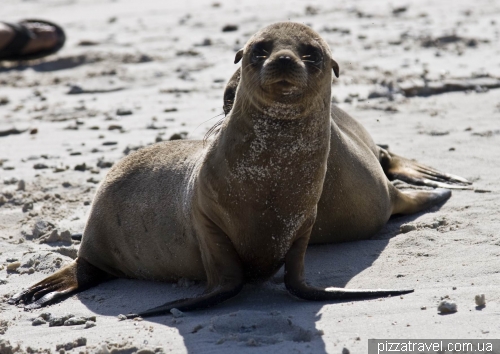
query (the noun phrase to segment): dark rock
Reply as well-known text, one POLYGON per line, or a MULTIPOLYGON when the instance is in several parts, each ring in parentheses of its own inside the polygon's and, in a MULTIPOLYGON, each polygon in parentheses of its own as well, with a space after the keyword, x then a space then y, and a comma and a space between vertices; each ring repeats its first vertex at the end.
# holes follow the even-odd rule
POLYGON ((38 163, 34 165, 33 168, 38 170, 39 169, 47 169, 48 167, 48 166, 42 163, 38 163))
POLYGON ((229 32, 236 31, 238 30, 238 26, 233 24, 229 24, 225 25, 222 29, 222 32, 229 32))

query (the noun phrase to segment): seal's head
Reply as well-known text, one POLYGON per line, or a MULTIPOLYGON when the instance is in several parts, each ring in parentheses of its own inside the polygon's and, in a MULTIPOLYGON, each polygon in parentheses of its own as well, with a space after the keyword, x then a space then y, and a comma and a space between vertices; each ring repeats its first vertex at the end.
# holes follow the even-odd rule
POLYGON ((330 87, 332 79, 331 74, 332 70, 338 78, 339 72, 338 64, 332 59, 331 52, 326 42, 311 28, 302 24, 290 22, 283 22, 273 24, 264 28, 251 37, 243 49, 237 52, 234 63, 238 63, 242 58, 242 73, 240 85, 244 92, 248 92, 257 106, 266 106, 274 102, 294 104, 300 96, 300 102, 308 102, 312 103, 319 92, 325 92, 326 86, 330 87))

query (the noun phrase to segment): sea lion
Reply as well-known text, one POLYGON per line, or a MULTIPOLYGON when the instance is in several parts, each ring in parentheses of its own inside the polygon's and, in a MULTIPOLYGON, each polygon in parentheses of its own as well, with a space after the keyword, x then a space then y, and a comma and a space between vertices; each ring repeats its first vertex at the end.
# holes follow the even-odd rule
MULTIPOLYGON (((388 151, 388 147, 375 144, 369 133, 359 122, 337 106, 332 103, 330 126, 331 131, 330 150, 327 162, 327 169, 321 198, 318 204, 318 215, 310 239, 310 244, 325 243, 333 243, 369 239, 385 225, 391 215, 398 214, 411 214, 426 209, 435 204, 450 192, 436 190, 441 196, 423 193, 419 191, 411 192, 400 192, 388 181, 400 180, 414 185, 453 189, 471 189, 471 182, 462 177, 442 172, 430 167, 388 151)), ((223 97, 223 109, 226 117, 231 111, 241 75, 241 66, 236 71, 227 83, 223 97)), ((217 127, 210 131, 212 135, 217 132, 217 127)), ((221 120, 218 124, 222 124, 225 120, 221 120)))
POLYGON ((70 294, 86 289, 114 276, 165 281, 174 281, 182 277, 207 281, 207 290, 195 298, 176 300, 138 314, 143 317, 164 314, 174 308, 185 311, 209 307, 236 295, 247 281, 270 278, 284 263, 286 288, 295 296, 309 300, 334 300, 405 294, 414 290, 359 290, 312 287, 304 279, 304 256, 313 231, 317 240, 327 232, 370 233, 380 228, 392 213, 409 213, 418 211, 450 198, 447 190, 400 192, 387 180, 377 158, 366 157, 370 148, 361 144, 356 136, 348 137, 337 126, 332 126, 330 116, 332 70, 337 77, 339 69, 326 42, 311 28, 297 23, 285 22, 271 25, 256 33, 236 55, 235 62, 242 60, 243 68, 232 108, 212 141, 179 141, 159 143, 129 155, 111 169, 96 194, 84 232, 77 259, 71 264, 12 298, 9 303, 24 301, 28 309, 42 306, 70 294), (328 159, 332 156, 340 155, 334 174, 349 181, 343 194, 323 197, 324 190, 333 192, 334 188, 324 185, 328 159), (353 232, 344 229, 359 217, 367 225, 355 227, 353 232), (333 226, 327 216, 339 222, 338 211, 347 219, 333 226), (324 216, 317 218, 320 207, 324 216), (352 191, 359 187, 359 194, 352 191))

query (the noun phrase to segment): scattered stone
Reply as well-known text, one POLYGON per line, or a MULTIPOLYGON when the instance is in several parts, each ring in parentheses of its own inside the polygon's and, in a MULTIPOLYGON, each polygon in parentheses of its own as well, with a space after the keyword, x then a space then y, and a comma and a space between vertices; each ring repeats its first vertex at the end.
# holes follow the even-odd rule
POLYGON ((189 50, 185 50, 177 51, 176 54, 178 56, 188 56, 192 57, 199 56, 200 54, 199 52, 191 49, 189 50))
POLYGON ((52 315, 52 314, 47 312, 45 313, 40 314, 40 316, 38 317, 40 317, 46 321, 49 321, 51 319, 52 315))
POLYGON ((308 5, 305 9, 305 14, 308 15, 312 16, 317 15, 320 11, 320 9, 319 8, 314 6, 308 5))
POLYGON ((164 112, 168 113, 169 112, 177 112, 178 110, 178 109, 174 107, 172 108, 168 108, 164 109, 164 112))
POLYGON ((91 328, 96 326, 96 323, 93 321, 87 321, 85 322, 85 326, 84 328, 86 329, 91 328))
POLYGON ((93 177, 92 177, 88 179, 87 178, 87 182, 95 184, 97 184, 101 181, 97 179, 96 179, 93 177))
POLYGON ((133 114, 133 111, 129 109, 123 108, 118 108, 116 112, 116 115, 120 116, 131 115, 133 114))
POLYGON ((81 337, 71 342, 69 342, 64 344, 60 344, 56 345, 56 350, 58 351, 62 349, 66 350, 70 350, 77 347, 84 346, 87 344, 87 339, 83 337, 81 337))
POLYGON ((468 91, 476 90, 478 86, 482 88, 480 90, 500 88, 500 80, 489 77, 481 77, 477 78, 455 79, 450 79, 439 82, 440 81, 427 81, 419 83, 411 82, 399 84, 399 87, 406 97, 420 96, 425 97, 449 92, 468 91))
POLYGON ((102 145, 105 146, 111 146, 119 144, 115 141, 105 141, 107 142, 103 142, 102 145))
POLYGON ((184 317, 185 315, 184 313, 176 308, 172 308, 170 311, 171 314, 176 318, 184 317))
POLYGON ((408 7, 406 6, 403 6, 399 7, 393 8, 392 13, 393 15, 397 16, 407 11, 408 9, 408 7))
MULTIPOLYGON (((7 330, 9 325, 8 321, 4 320, 0 320, 0 335, 1 335, 5 334, 7 330)), ((2 343, 0 339, 0 353, 4 354, 4 351, 2 351, 2 343)))
POLYGON ((19 180, 17 186, 17 190, 20 191, 25 191, 26 185, 25 181, 23 180, 19 180))
POLYGON ((8 281, 6 279, 2 278, 0 278, 0 285, 4 285, 8 283, 8 281))
POLYGON ((425 306, 421 306, 420 310, 421 308, 421 310, 425 310, 428 308, 425 306))
POLYGON ((142 349, 138 350, 135 354, 153 354, 157 353, 157 352, 150 349, 142 349))
POLYGON ((21 263, 17 261, 18 262, 13 262, 8 264, 6 268, 8 272, 16 272, 17 270, 21 265, 21 263))
POLYGON ((3 183, 6 185, 10 185, 18 183, 18 179, 14 177, 13 177, 9 179, 4 179, 3 183))
POLYGON ((38 220, 35 224, 32 230, 32 237, 36 239, 43 235, 47 233, 55 227, 52 223, 42 220, 38 220))
POLYGON ((474 192, 477 193, 491 193, 491 190, 477 189, 475 189, 474 192))
POLYGON ((113 130, 121 130, 123 129, 121 125, 113 124, 108 126, 108 130, 112 131, 113 130))
POLYGON ((438 311, 442 314, 448 314, 457 312, 457 306, 455 302, 454 301, 442 300, 438 306, 438 311))
POLYGON ((77 164, 74 168, 75 171, 85 171, 87 168, 86 164, 84 163, 80 164, 77 164))
POLYGON ((342 350, 342 354, 350 354, 350 352, 348 348, 344 347, 342 350))
POLYGON ((48 167, 48 166, 42 163, 38 163, 34 165, 33 168, 38 170, 39 169, 47 169, 48 167))
POLYGON ((68 326, 81 325, 86 323, 87 321, 85 318, 81 317, 74 317, 70 318, 64 322, 64 326, 68 326))
POLYGON ((104 159, 99 159, 97 165, 97 167, 102 168, 109 168, 113 166, 113 162, 109 161, 105 161, 104 159))
POLYGON ((144 147, 143 145, 140 145, 136 146, 128 146, 124 149, 123 154, 126 155, 127 155, 131 152, 136 151, 144 147))
POLYGON ((65 315, 57 317, 51 317, 49 321, 49 327, 58 326, 63 326, 65 322, 69 319, 74 317, 74 315, 72 314, 65 314, 65 315))
MULTIPOLYGON (((5 354, 9 354, 20 353, 21 351, 20 345, 19 344, 15 345, 17 346, 11 345, 9 341, 4 339, 0 339, 0 353, 5 354)), ((0 334, 4 334, 5 333, 1 333, 0 331, 0 334)))
POLYGON ((10 102, 9 98, 5 96, 1 96, 0 99, 0 106, 8 104, 10 102))
POLYGON ((479 294, 475 296, 475 302, 478 307, 481 307, 486 305, 485 295, 483 294, 479 294))
POLYGON ((63 187, 68 188, 72 186, 70 182, 63 182, 62 185, 63 187))
POLYGON ((229 32, 236 31, 238 30, 238 26, 233 24, 227 24, 229 25, 225 25, 222 29, 222 32, 229 32))
POLYGON ((30 210, 33 210, 33 204, 32 202, 28 202, 23 205, 22 210, 24 213, 30 210))
POLYGON ((191 331, 191 333, 196 333, 201 329, 203 328, 203 325, 199 324, 195 326, 191 331))
POLYGON ((47 323, 43 318, 39 317, 35 319, 32 322, 32 326, 37 326, 47 323))
POLYGON ((77 241, 81 241, 82 239, 83 234, 81 233, 75 233, 77 234, 72 234, 71 237, 72 240, 77 241))
POLYGON ((76 259, 77 257, 78 249, 73 247, 60 247, 54 250, 54 251, 60 254, 71 258, 72 259, 76 259))
POLYGON ((44 236, 40 238, 40 243, 51 243, 60 242, 67 243, 71 244, 72 242, 71 238, 71 234, 68 230, 64 231, 59 234, 58 230, 54 230, 48 235, 44 236))
POLYGON ((175 133, 168 139, 171 140, 177 140, 186 139, 186 138, 188 134, 187 132, 182 132, 180 133, 175 133))
POLYGON ((415 225, 411 224, 404 224, 400 226, 400 232, 403 233, 408 233, 408 232, 416 230, 418 228, 415 225))
POLYGON ((120 321, 126 320, 127 318, 125 315, 121 314, 120 314, 117 316, 120 321))
POLYGON ((95 46, 100 44, 99 42, 91 40, 82 40, 76 45, 81 46, 95 46))
POLYGON ((20 134, 26 131, 28 129, 21 130, 15 129, 17 128, 13 128, 11 129, 0 131, 0 137, 3 137, 11 135, 15 135, 20 134))

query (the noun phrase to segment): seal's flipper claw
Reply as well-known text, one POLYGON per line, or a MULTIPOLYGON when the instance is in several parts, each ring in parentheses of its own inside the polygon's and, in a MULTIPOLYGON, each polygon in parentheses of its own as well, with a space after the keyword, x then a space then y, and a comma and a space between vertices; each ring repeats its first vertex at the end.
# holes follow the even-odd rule
POLYGON ((389 180, 395 180, 397 179, 413 185, 428 186, 436 188, 459 189, 472 189, 472 183, 463 177, 441 172, 433 168, 397 155, 384 149, 379 146, 379 160, 385 173, 389 180))
POLYGON ((23 291, 12 296, 8 301, 9 304, 15 305, 21 303, 25 303, 25 310, 29 310, 39 308, 64 298, 71 294, 87 289, 109 278, 109 274, 99 269, 81 258, 77 258, 76 260, 52 275, 44 279, 38 283, 23 291))

